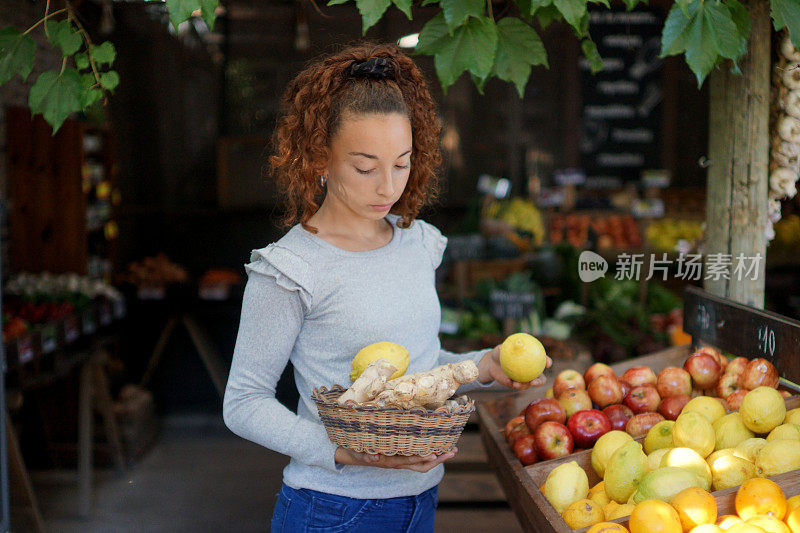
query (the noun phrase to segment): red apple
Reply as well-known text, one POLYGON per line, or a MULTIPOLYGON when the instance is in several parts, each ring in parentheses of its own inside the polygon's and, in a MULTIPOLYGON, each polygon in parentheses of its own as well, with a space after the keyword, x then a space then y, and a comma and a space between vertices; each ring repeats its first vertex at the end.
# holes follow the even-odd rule
POLYGON ((685 370, 678 367, 671 366, 665 368, 658 373, 656 388, 658 393, 662 398, 670 396, 685 395, 690 395, 692 387, 691 378, 690 374, 685 370))
POLYGON ((642 366, 638 366, 627 369, 621 377, 633 387, 648 385, 656 386, 657 380, 655 373, 648 367, 642 366))
POLYGON ((745 395, 750 391, 747 389, 740 389, 726 397, 725 400, 728 405, 729 409, 733 411, 738 411, 740 407, 745 395))
POLYGON ((568 389, 558 397, 558 401, 564 409, 567 417, 568 418, 578 411, 592 408, 592 402, 587 391, 580 389, 568 389))
POLYGON ((612 404, 619 404, 623 399, 622 390, 619 382, 615 377, 606 375, 601 375, 588 384, 588 393, 592 401, 601 408, 605 407, 612 404))
POLYGON ((554 397, 558 398, 564 391, 571 389, 586 389, 586 384, 581 373, 580 373, 575 370, 569 369, 561 372, 555 378, 553 385, 553 389, 554 397))
POLYGON ((742 381, 742 387, 752 390, 760 386, 765 386, 777 389, 779 377, 776 369, 768 360, 761 358, 757 358, 750 361, 745 369, 742 381))
POLYGON ((716 359, 720 366, 723 372, 729 363, 728 359, 723 355, 717 349, 710 346, 704 346, 695 351, 694 353, 704 353, 712 356, 716 359))
POLYGON ((588 368, 584 374, 584 379, 587 386, 598 377, 603 376, 616 377, 616 376, 613 370, 610 366, 603 363, 595 363, 588 368))
POLYGON ((720 378, 715 389, 716 396, 720 398, 725 398, 742 388, 740 377, 736 375, 725 373, 720 378))
POLYGON ((521 437, 515 441, 513 446, 515 454, 522 464, 526 466, 537 462, 537 458, 535 450, 534 441, 535 440, 533 435, 529 434, 521 437))
POLYGON ((522 417, 514 417, 506 424, 504 432, 507 441, 512 447, 516 440, 522 436, 531 433, 525 423, 525 419, 522 417))
POLYGON ((629 393, 632 388, 631 384, 628 382, 624 380, 620 379, 618 379, 622 393, 623 399, 629 393))
POLYGON ((611 430, 611 426, 609 418, 601 411, 594 409, 590 409, 577 412, 567 421, 567 426, 574 439, 574 445, 583 448, 591 448, 599 437, 611 430))
POLYGON ((556 422, 547 421, 539 425, 534 433, 534 439, 535 451, 538 458, 545 460, 561 457, 572 453, 574 445, 573 438, 567 427, 556 422))
POLYGON ((626 425, 625 431, 634 438, 644 437, 651 428, 656 424, 665 419, 662 415, 654 412, 646 413, 634 415, 628 422, 626 425))
POLYGON ((684 364, 684 368, 691 376, 696 387, 702 389, 708 389, 714 387, 721 374, 721 367, 714 356, 704 353, 698 353, 690 356, 684 364))
POLYGON ((742 357, 737 357, 730 361, 725 369, 725 373, 739 376, 740 380, 746 369, 749 362, 748 358, 742 357))
POLYGON ((657 412, 663 416, 666 420, 676 420, 683 408, 691 399, 689 395, 685 394, 681 395, 668 396, 662 399, 659 405, 657 412))
POLYGON ((624 431, 627 423, 635 414, 628 407, 623 404, 614 404, 603 409, 603 413, 609 418, 612 429, 624 431))
POLYGON ((651 386, 639 386, 633 388, 624 400, 624 404, 627 406, 636 414, 651 412, 656 412, 661 399, 655 388, 651 386))
POLYGON ((529 431, 534 432, 539 425, 546 421, 553 421, 562 424, 566 422, 566 414, 564 409, 558 401, 552 398, 541 398, 531 402, 525 410, 525 422, 529 431))

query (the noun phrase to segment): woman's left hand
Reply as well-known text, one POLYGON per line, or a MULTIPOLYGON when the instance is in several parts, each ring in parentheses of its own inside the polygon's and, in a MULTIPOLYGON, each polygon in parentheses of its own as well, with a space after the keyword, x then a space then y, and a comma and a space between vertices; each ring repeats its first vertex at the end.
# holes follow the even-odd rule
MULTIPOLYGON (((487 352, 478 364, 479 374, 478 381, 482 383, 487 383, 494 380, 507 387, 519 390, 524 390, 532 386, 542 386, 546 381, 546 377, 542 375, 532 381, 523 383, 514 381, 509 378, 502 369, 499 362, 500 349, 499 351, 499 345, 487 352)), ((551 367, 552 361, 551 357, 546 357, 546 368, 551 367)))

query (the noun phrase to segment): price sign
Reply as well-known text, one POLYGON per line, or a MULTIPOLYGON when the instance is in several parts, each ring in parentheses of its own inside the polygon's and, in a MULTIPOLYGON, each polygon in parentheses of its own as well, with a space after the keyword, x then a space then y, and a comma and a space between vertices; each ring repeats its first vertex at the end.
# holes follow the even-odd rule
POLYGON ((561 186, 578 185, 584 184, 586 180, 586 174, 582 169, 574 168, 569 168, 565 169, 561 169, 554 172, 555 183, 561 186))
POLYGON ((536 301, 536 296, 532 293, 513 293, 506 291, 494 290, 490 296, 490 302, 493 316, 498 319, 502 320, 507 318, 516 319, 522 318, 529 315, 536 301))
POLYGON ((46 354, 55 351, 57 344, 56 328, 54 323, 53 325, 52 323, 47 325, 42 329, 41 334, 41 342, 42 352, 46 354))
POLYGON ((453 261, 459 261, 475 259, 482 257, 484 246, 484 239, 482 235, 476 234, 472 235, 460 235, 449 237, 446 249, 446 256, 453 261))
POLYGON ((757 328, 757 337, 758 339, 757 344, 760 355, 771 357, 775 355, 776 351, 776 337, 774 329, 767 325, 763 325, 757 328))
POLYGON ((69 344, 77 340, 80 335, 80 331, 78 323, 77 317, 73 316, 69 316, 65 321, 64 326, 64 330, 65 342, 69 344))

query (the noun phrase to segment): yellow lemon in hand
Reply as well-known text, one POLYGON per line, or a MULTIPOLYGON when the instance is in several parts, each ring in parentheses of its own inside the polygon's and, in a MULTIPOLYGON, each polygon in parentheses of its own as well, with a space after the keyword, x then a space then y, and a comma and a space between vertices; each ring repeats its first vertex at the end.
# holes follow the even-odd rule
POLYGON ((376 360, 381 358, 385 359, 398 370, 388 379, 393 379, 402 376, 408 368, 409 362, 409 353, 407 349, 393 342, 384 341, 371 344, 363 348, 357 353, 352 362, 352 369, 350 377, 353 382, 361 375, 368 365, 376 360))
POLYGON ((524 383, 531 381, 541 375, 546 365, 546 355, 544 347, 538 339, 526 333, 517 333, 509 336, 500 346, 500 365, 505 374, 514 381, 524 383))

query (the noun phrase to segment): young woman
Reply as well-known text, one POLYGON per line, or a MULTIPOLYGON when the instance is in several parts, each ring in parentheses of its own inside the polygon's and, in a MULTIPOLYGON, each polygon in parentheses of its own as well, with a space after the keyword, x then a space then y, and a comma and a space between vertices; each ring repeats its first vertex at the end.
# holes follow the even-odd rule
POLYGON ((455 456, 456 450, 437 456, 411 457, 370 455, 336 447, 328 438, 310 395, 314 387, 350 384, 351 359, 363 346, 380 341, 392 341, 409 349, 410 373, 469 358, 478 363, 479 377, 473 389, 496 381, 519 390, 543 383, 543 377, 529 383, 513 383, 499 367, 497 348, 462 354, 447 353, 439 345, 440 306, 435 288, 434 271, 440 263, 447 241, 436 228, 414 217, 436 191, 440 128, 433 101, 418 67, 395 46, 360 45, 313 63, 290 83, 284 96, 285 115, 277 128, 277 154, 270 159, 286 197, 288 233, 276 243, 252 252, 235 350, 224 400, 224 421, 234 433, 290 457, 272 519, 272 531, 432 531, 438 484, 444 472, 442 463, 455 456), (296 416, 275 399, 275 385, 289 360, 293 363, 300 400, 296 416))

